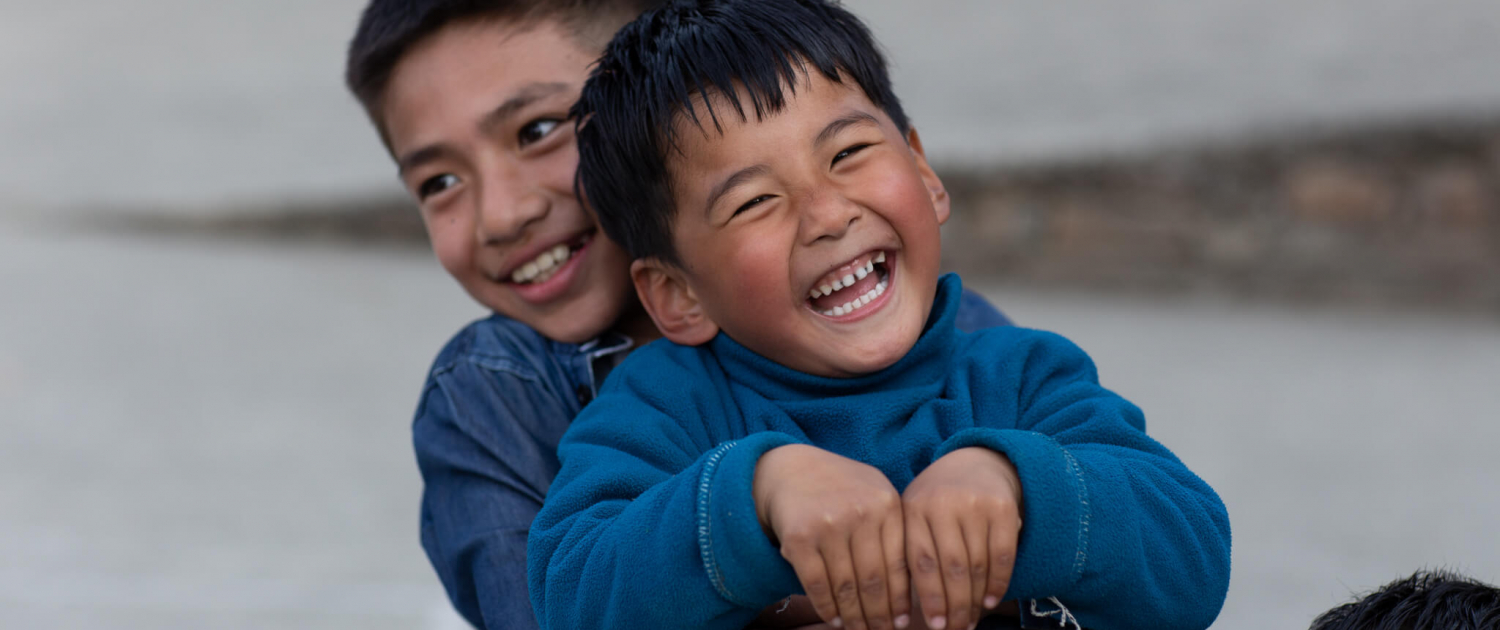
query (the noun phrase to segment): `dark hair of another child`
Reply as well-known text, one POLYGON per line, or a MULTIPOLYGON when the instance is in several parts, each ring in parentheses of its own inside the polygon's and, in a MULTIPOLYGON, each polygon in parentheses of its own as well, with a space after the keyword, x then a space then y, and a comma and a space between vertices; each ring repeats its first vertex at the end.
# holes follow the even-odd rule
POLYGON ((380 102, 393 70, 410 49, 427 37, 452 24, 483 20, 516 20, 523 23, 555 19, 591 47, 601 45, 618 25, 659 4, 664 0, 370 0, 362 14, 347 53, 345 73, 346 84, 384 135, 383 124, 379 117, 380 102))
POLYGON ((1314 622, 1310 630, 1500 630, 1500 590, 1493 586, 1444 571, 1418 573, 1391 583, 1356 601, 1339 606, 1322 614, 1314 622))
POLYGON ((679 0, 643 15, 617 32, 594 70, 571 114, 579 124, 579 185, 596 212, 602 228, 634 258, 655 258, 667 264, 681 265, 672 242, 671 223, 675 212, 667 163, 668 152, 676 150, 676 124, 691 121, 700 131, 722 132, 721 118, 734 114, 747 121, 747 108, 759 119, 780 111, 785 104, 784 89, 795 91, 798 81, 815 71, 835 82, 852 81, 906 133, 909 124, 890 84, 885 61, 867 27, 836 3, 822 0, 679 0), (734 113, 713 110, 708 99, 715 95, 725 98, 734 113))

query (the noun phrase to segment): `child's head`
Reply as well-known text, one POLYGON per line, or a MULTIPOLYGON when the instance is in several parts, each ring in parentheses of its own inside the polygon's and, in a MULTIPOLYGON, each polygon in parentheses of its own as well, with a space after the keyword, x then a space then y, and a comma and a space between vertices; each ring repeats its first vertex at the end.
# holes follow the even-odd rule
POLYGON ((643 303, 664 334, 678 343, 702 344, 721 330, 749 348, 788 367, 826 376, 855 376, 888 367, 906 354, 922 331, 934 299, 939 259, 939 226, 948 215, 948 195, 930 167, 890 85, 884 61, 867 29, 847 11, 824 0, 700 0, 674 2, 623 27, 607 48, 573 112, 580 127, 580 183, 606 231, 633 256, 632 276, 643 303))
POLYGON ((1319 616, 1312 626, 1312 630, 1476 630, 1500 628, 1500 589, 1489 585, 1446 572, 1418 572, 1410 577, 1395 581, 1357 601, 1339 606, 1319 616))
POLYGON ((610 240, 596 237, 596 223, 573 195, 577 158, 572 125, 565 121, 594 59, 614 29, 660 0, 372 0, 363 14, 348 53, 346 81, 371 118, 399 168, 401 180, 418 203, 437 257, 445 268, 480 304, 524 323, 558 341, 581 342, 597 335, 615 323, 634 299, 628 278, 628 257, 610 240))

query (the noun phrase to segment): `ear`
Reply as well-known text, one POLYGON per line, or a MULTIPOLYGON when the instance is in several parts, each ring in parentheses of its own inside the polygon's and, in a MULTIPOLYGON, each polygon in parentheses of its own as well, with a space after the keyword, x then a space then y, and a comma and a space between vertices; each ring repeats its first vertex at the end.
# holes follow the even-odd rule
POLYGON ((688 284, 682 270, 655 259, 648 258, 634 261, 630 270, 632 279, 641 303, 664 336, 675 343, 692 346, 700 345, 711 340, 719 331, 717 324, 708 317, 695 293, 688 284))
POLYGON ((946 223, 951 213, 951 199, 943 183, 926 160, 924 150, 918 132, 914 127, 908 130, 907 138, 908 144, 914 155, 919 173, 929 190, 939 225, 946 223))

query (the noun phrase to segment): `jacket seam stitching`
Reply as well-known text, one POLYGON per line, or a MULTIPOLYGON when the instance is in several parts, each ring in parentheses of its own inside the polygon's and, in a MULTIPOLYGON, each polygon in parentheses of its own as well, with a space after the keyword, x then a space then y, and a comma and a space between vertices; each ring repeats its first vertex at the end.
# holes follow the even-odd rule
POLYGON ((1069 470, 1074 474, 1077 484, 1077 491, 1081 514, 1079 518, 1079 525, 1077 547, 1072 573, 1072 578, 1074 582, 1081 580, 1086 563, 1088 552, 1087 548, 1091 523, 1091 508, 1084 476, 1080 464, 1068 450, 1062 449, 1069 470))
POLYGON ((739 443, 727 442, 716 449, 706 461, 699 480, 697 507, 698 540, 701 559, 705 570, 716 591, 727 600, 741 606, 751 607, 746 603, 741 601, 728 589, 714 555, 712 546, 711 487, 713 476, 726 453, 739 443))

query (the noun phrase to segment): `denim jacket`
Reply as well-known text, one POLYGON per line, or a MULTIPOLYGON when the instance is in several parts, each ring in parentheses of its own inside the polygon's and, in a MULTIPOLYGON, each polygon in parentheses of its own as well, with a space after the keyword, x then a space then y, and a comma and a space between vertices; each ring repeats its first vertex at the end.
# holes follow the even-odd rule
MULTIPOLYGON (((413 423, 413 439, 424 486, 421 508, 421 542, 455 607, 475 627, 490 629, 533 629, 538 627, 526 590, 526 547, 528 530, 559 467, 555 448, 572 419, 595 396, 608 371, 634 344, 626 337, 612 332, 580 345, 551 341, 525 325, 496 314, 461 329, 438 355, 428 377, 413 423)), ((966 332, 1011 323, 979 295, 965 290, 955 325, 966 332)))

